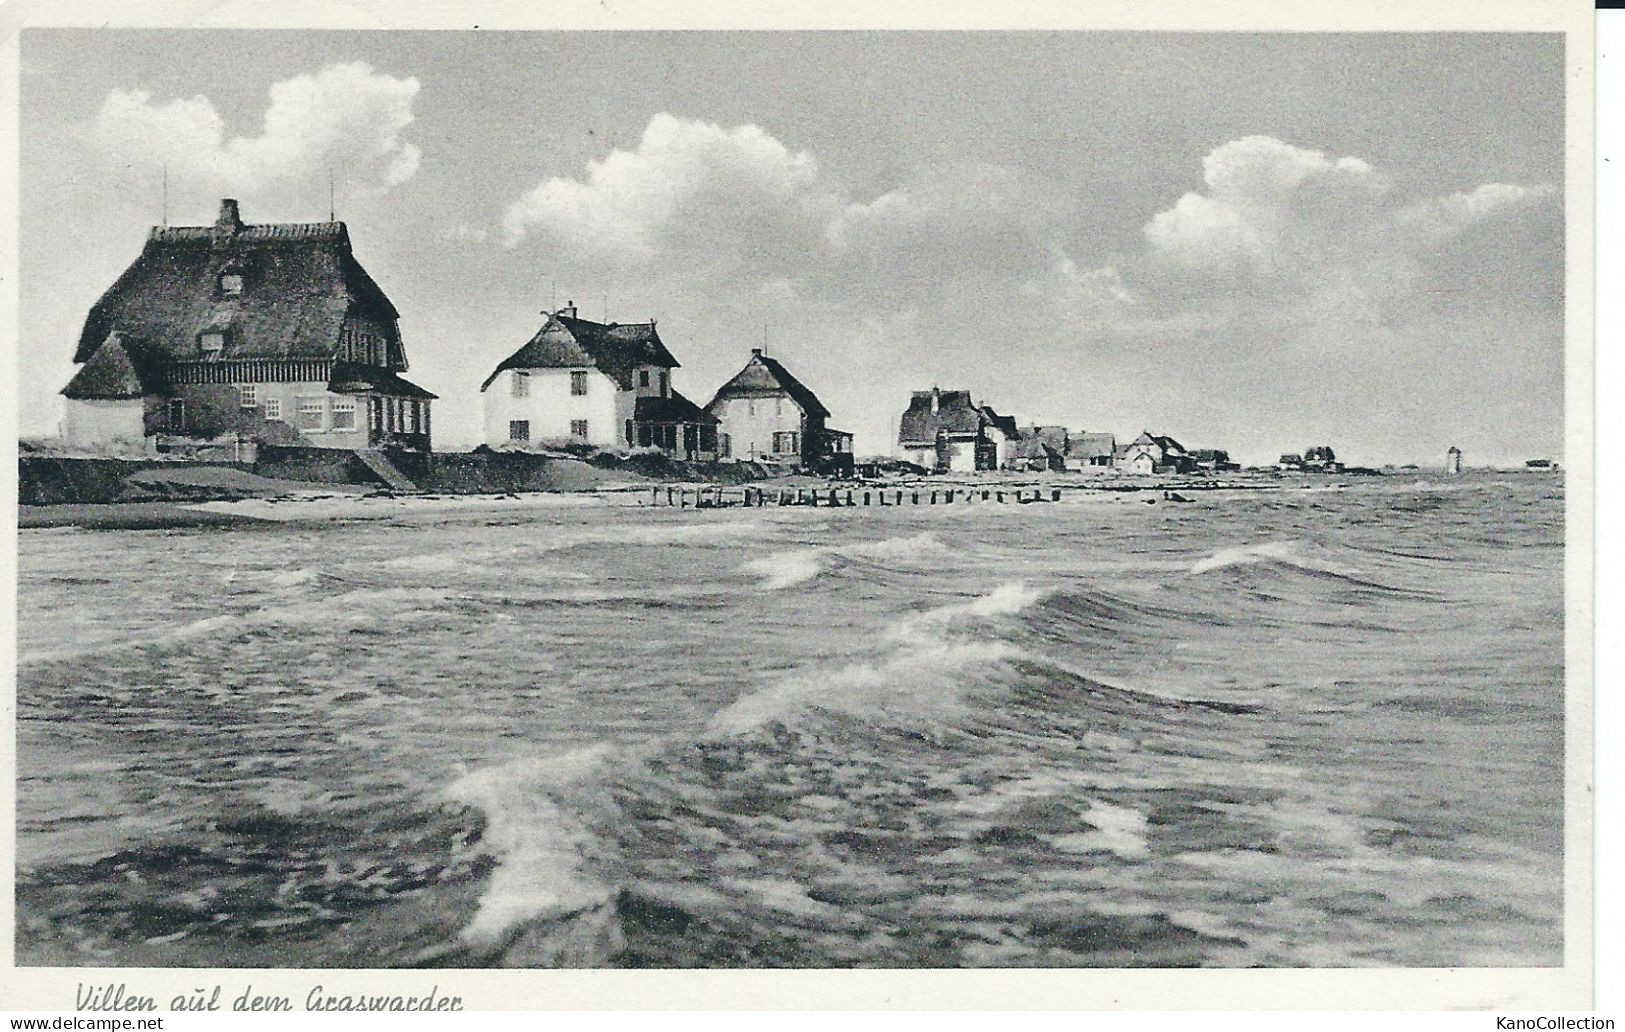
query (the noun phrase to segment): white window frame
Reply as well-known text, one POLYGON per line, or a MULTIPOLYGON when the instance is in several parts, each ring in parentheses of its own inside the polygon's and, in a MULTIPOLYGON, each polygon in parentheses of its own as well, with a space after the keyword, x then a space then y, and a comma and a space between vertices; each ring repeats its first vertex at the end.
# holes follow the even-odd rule
POLYGON ((586 397, 589 392, 588 372, 584 370, 571 370, 570 375, 570 393, 572 397, 586 397))
POLYGON ((262 404, 262 417, 268 421, 282 421, 282 399, 277 397, 266 397, 262 404))
POLYGON ((238 394, 239 408, 243 410, 251 410, 259 407, 257 392, 257 385, 251 384, 239 384, 234 386, 238 394))
POLYGON ((573 419, 570 421, 571 435, 582 440, 587 440, 589 435, 589 422, 585 419, 573 419))
POLYGON ((354 398, 331 398, 328 407, 329 425, 332 430, 344 432, 352 432, 358 429, 357 406, 354 398), (339 416, 341 412, 349 415, 350 425, 346 426, 339 425, 339 416))
POLYGON ((509 420, 508 429, 508 438, 509 442, 518 443, 527 443, 531 440, 530 431, 530 421, 528 420, 509 420), (523 436, 516 436, 516 427, 523 426, 524 430, 523 436))
POLYGON ((328 412, 327 399, 322 396, 305 395, 296 399, 295 427, 302 431, 325 431, 328 427, 328 412), (314 413, 318 417, 316 425, 306 426, 305 421, 306 413, 314 413))

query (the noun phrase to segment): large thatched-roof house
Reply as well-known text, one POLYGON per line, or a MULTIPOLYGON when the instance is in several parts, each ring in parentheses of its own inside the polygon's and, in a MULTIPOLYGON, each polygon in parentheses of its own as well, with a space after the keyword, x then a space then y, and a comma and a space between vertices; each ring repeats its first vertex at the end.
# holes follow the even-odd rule
POLYGON ((671 371, 680 366, 660 337, 654 323, 599 323, 580 318, 573 304, 549 315, 535 335, 496 367, 481 386, 486 443, 494 447, 553 441, 578 441, 602 448, 655 447, 685 458, 707 460, 717 457, 717 419, 671 387, 671 371))
POLYGON ((928 469, 961 472, 997 469, 1015 429, 1014 420, 999 416, 990 409, 974 404, 969 391, 932 389, 928 391, 915 391, 899 423, 899 452, 901 457, 928 469))
POLYGON ((62 434, 72 443, 92 447, 123 439, 161 449, 226 437, 234 440, 348 449, 430 449, 430 393, 400 377, 407 364, 394 305, 356 260, 344 222, 244 225, 236 201, 227 199, 213 226, 152 228, 141 254, 89 311, 73 359, 81 367, 62 392, 67 400, 62 434))
POLYGON ((719 454, 725 459, 763 462, 779 466, 810 469, 826 473, 850 473, 852 469, 852 434, 827 426, 828 410, 813 391, 758 347, 743 368, 717 391, 705 409, 720 420, 719 454))

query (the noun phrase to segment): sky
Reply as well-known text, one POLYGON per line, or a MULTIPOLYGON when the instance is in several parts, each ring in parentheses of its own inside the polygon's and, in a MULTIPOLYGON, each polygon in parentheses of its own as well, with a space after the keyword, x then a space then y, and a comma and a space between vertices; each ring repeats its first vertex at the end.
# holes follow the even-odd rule
POLYGON ((680 364, 673 385, 701 405, 762 346, 817 392, 861 454, 892 452, 898 418, 914 389, 961 389, 1017 420, 1133 436, 1146 429, 1250 463, 1328 443, 1348 462, 1440 463, 1452 444, 1474 465, 1561 455, 1563 431, 1563 55, 1560 35, 1452 34, 299 32, 27 30, 22 35, 20 432, 53 433, 84 317, 162 219, 165 166, 170 225, 210 224, 222 197, 238 198, 246 223, 325 220, 330 182, 357 256, 398 308, 413 381, 436 393, 436 448, 478 444, 481 381, 540 327, 544 311, 573 300, 589 319, 655 320, 680 364))

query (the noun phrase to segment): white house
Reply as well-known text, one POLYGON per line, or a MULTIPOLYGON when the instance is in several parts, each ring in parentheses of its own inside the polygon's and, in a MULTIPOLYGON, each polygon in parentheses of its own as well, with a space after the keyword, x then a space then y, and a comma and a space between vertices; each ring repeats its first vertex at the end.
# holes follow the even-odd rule
POLYGON ((573 305, 552 314, 532 339, 497 366, 481 387, 485 443, 494 447, 515 444, 577 441, 601 448, 657 447, 692 460, 716 458, 716 420, 671 387, 671 371, 679 365, 660 339, 654 322, 631 324, 602 324, 579 318, 573 305))

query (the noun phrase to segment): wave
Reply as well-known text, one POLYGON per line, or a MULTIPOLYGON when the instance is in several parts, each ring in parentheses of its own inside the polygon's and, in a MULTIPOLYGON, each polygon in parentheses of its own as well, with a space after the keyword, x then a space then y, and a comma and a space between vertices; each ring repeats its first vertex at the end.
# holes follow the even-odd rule
POLYGON ((1238 546, 1221 549, 1212 555, 1197 562, 1189 569, 1191 574, 1196 575, 1237 566, 1267 563, 1278 563, 1307 568, 1328 570, 1327 567, 1311 566, 1302 554, 1302 543, 1294 540, 1266 542, 1254 545, 1238 546))
POLYGON ((605 795, 604 775, 618 754, 611 746, 600 744, 545 758, 527 758, 493 766, 464 775, 444 791, 446 801, 478 809, 487 821, 481 848, 498 863, 470 921, 461 932, 464 941, 477 948, 504 948, 510 959, 536 963, 580 962, 618 949, 619 929, 614 910, 618 890, 592 869, 603 861, 604 843, 588 829, 580 804, 565 801, 567 796, 596 788, 605 795))
POLYGON ((851 544, 784 551, 750 561, 743 566, 744 571, 762 576, 761 588, 779 590, 811 581, 827 570, 832 559, 864 560, 911 560, 935 556, 946 552, 945 546, 930 532, 851 544))
POLYGON ((206 617, 140 637, 100 642, 69 649, 19 653, 18 665, 33 665, 76 660, 134 650, 163 650, 207 640, 230 638, 249 632, 271 628, 358 627, 397 617, 422 607, 440 604, 453 597, 441 588, 370 588, 358 589, 305 602, 274 605, 206 617))

